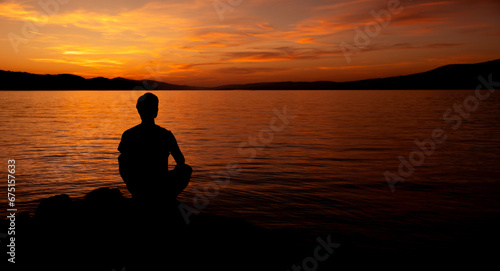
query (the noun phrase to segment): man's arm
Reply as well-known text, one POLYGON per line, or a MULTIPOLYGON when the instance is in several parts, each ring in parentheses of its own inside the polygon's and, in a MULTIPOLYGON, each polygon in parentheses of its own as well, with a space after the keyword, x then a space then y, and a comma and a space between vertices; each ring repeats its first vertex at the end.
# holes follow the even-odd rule
POLYGON ((128 137, 126 132, 122 134, 122 137, 118 147, 118 151, 121 153, 118 157, 119 167, 119 171, 121 176, 123 180, 127 186, 128 190, 133 194, 135 193, 135 188, 132 182, 131 181, 133 178, 131 171, 130 172, 132 162, 130 160, 130 156, 129 152, 130 152, 128 141, 129 141, 129 137, 128 137))
POLYGON ((175 136, 170 132, 169 134, 170 134, 169 142, 170 144, 169 148, 171 153, 175 160, 177 165, 181 165, 185 164, 185 159, 177 143, 175 136))

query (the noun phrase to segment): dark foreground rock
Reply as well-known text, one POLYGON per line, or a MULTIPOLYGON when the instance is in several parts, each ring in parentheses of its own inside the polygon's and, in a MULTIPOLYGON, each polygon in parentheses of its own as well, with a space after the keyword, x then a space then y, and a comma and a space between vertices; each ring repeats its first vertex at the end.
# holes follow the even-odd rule
POLYGON ((292 229, 280 230, 263 229, 235 218, 202 213, 190 216, 187 224, 178 207, 178 201, 160 206, 150 205, 139 205, 125 197, 116 189, 100 188, 89 193, 82 199, 75 200, 66 195, 58 195, 43 200, 32 217, 27 213, 17 213, 15 220, 15 264, 9 263, 5 238, 9 223, 7 219, 0 220, 1 261, 0 270, 99 270, 108 271, 153 270, 327 270, 361 270, 382 267, 386 270, 400 270, 407 267, 427 269, 440 269, 470 268, 475 270, 496 261, 498 253, 496 246, 500 237, 497 230, 500 221, 478 221, 477 226, 465 233, 471 233, 444 244, 431 244, 416 246, 404 246, 404 242, 391 244, 381 239, 374 239, 368 234, 342 232, 340 236, 327 235, 300 231, 292 229))
MULTIPOLYGON (((66 195, 58 195, 43 200, 32 217, 25 213, 16 215, 16 264, 17 270, 202 270, 290 270, 293 264, 301 264, 302 258, 310 254, 316 245, 299 234, 283 231, 264 230, 237 219, 207 214, 191 215, 188 225, 179 211, 178 203, 153 208, 137 205, 130 199, 124 198, 118 189, 100 188, 89 193, 83 199, 75 200, 66 195)), ((2 229, 6 228, 8 221, 2 220, 2 229)), ((3 252, 2 263, 8 262, 3 252)))

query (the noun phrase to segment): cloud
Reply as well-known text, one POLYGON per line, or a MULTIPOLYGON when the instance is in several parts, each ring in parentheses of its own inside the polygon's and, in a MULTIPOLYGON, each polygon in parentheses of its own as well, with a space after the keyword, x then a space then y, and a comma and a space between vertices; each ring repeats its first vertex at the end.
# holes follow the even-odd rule
POLYGON ((228 74, 236 74, 241 75, 261 73, 272 72, 283 71, 288 69, 280 68, 259 67, 229 67, 227 68, 222 68, 216 69, 213 71, 217 73, 228 74))
POLYGON ((35 58, 31 58, 30 60, 38 62, 62 63, 66 64, 70 64, 82 66, 87 67, 95 67, 99 68, 108 67, 115 67, 115 66, 124 64, 124 63, 116 60, 108 59, 55 59, 35 58))
POLYGON ((438 43, 432 44, 420 45, 405 43, 401 43, 399 44, 395 44, 390 47, 390 48, 397 49, 434 49, 449 48, 459 46, 463 44, 458 43, 438 43))
POLYGON ((211 42, 206 42, 195 44, 190 43, 190 45, 186 45, 179 47, 179 49, 186 50, 196 51, 200 52, 205 50, 209 48, 218 48, 222 47, 235 46, 235 44, 229 44, 213 41, 211 42))
POLYGON ((222 54, 222 61, 247 62, 274 62, 281 61, 304 60, 318 59, 324 56, 338 55, 341 54, 341 50, 339 48, 329 49, 321 49, 305 47, 296 47, 287 46, 283 47, 273 48, 272 50, 260 51, 248 51, 228 52, 222 54))
POLYGON ((30 7, 20 3, 14 2, 5 2, 7 3, 2 3, 0 6, 0 17, 3 17, 9 20, 34 20, 39 17, 39 13, 31 9, 30 8, 30 7))
POLYGON ((192 20, 181 16, 177 16, 169 12, 175 5, 169 4, 162 2, 150 2, 139 8, 125 11, 115 14, 104 13, 80 9, 69 12, 60 8, 59 12, 49 15, 36 11, 34 7, 27 5, 14 2, 8 2, 0 6, 0 16, 10 20, 21 21, 28 21, 40 26, 50 25, 54 26, 71 27, 88 30, 111 36, 118 33, 127 32, 134 33, 143 36, 159 34, 183 32, 186 26, 191 24, 192 20))
POLYGON ((276 28, 271 26, 267 23, 263 23, 265 24, 257 24, 259 27, 267 30, 275 30, 276 28))
POLYGON ((177 64, 173 64, 169 65, 174 69, 176 70, 180 70, 184 71, 189 70, 191 71, 196 70, 195 67, 203 66, 218 65, 225 64, 223 63, 191 63, 185 64, 175 63, 177 64))

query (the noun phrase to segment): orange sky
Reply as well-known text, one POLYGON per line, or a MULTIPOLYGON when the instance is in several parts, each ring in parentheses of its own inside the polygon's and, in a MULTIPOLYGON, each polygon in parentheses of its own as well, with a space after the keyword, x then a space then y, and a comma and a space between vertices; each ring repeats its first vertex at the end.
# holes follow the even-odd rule
POLYGON ((69 73, 89 77, 101 76, 111 78, 119 76, 134 79, 154 79, 170 83, 203 86, 272 81, 315 81, 320 80, 343 81, 407 74, 424 71, 449 63, 476 63, 500 58, 500 0, 450 0, 438 1, 416 0, 310 0, 172 0, 154 1, 40 0, 0 1, 0 46, 1 56, 0 69, 36 73, 69 73), (375 16, 389 14, 391 19, 377 22, 375 16))

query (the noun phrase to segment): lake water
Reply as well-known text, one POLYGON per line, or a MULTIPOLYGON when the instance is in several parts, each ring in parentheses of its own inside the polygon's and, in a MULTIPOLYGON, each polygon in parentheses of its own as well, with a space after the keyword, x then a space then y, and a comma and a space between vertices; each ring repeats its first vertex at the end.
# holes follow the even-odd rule
MULTIPOLYGON (((500 216, 500 182, 500 93, 493 93, 488 99, 478 102, 477 109, 466 118, 454 113, 450 113, 451 123, 443 120, 443 114, 456 103, 461 103, 475 91, 379 91, 157 91, 160 101, 159 115, 156 122, 174 133, 188 162, 194 169, 191 183, 179 200, 189 206, 202 208, 206 212, 241 218, 264 228, 293 228, 306 230, 314 234, 327 233, 333 236, 348 236, 368 246, 387 247, 404 247, 458 240, 500 216), (435 150, 402 182, 395 184, 393 193, 384 176, 386 170, 398 174, 399 155, 408 160, 411 152, 419 149, 413 141, 429 139, 436 128, 441 128, 443 143, 435 143, 435 150), (228 182, 216 182, 215 176, 222 176, 228 163, 241 167, 240 171, 232 170, 228 182), (202 206, 197 194, 206 189, 206 203, 202 206), (276 116, 285 112, 289 115, 285 123, 276 116), (453 129, 459 118, 463 123, 453 129)), ((33 213, 42 198, 64 193, 76 198, 100 187, 119 188, 125 196, 131 197, 118 174, 117 149, 122 132, 140 122, 134 103, 141 92, 123 91, 0 91, 0 150, 2 179, 6 179, 7 160, 16 159, 16 202, 18 210, 33 213)), ((6 180, 0 198, 2 216, 7 212, 6 180)))

